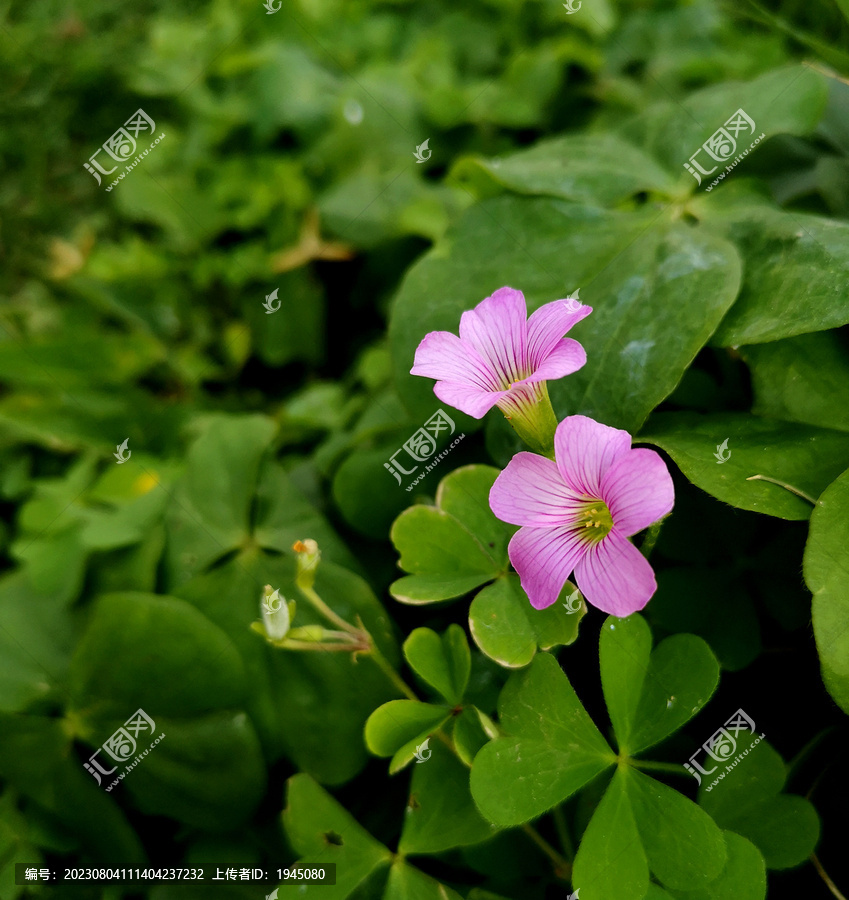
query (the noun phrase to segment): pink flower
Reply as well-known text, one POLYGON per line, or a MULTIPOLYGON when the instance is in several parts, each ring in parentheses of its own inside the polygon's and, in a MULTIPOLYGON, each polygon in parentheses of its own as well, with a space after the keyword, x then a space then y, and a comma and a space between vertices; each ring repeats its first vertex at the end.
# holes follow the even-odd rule
POLYGON ((569 575, 574 571, 577 585, 588 602, 607 613, 623 618, 644 607, 657 588, 651 565, 628 538, 669 513, 674 503, 673 483, 664 462, 653 449, 631 449, 631 437, 627 432, 609 427, 578 414, 561 421, 554 436, 555 461, 527 452, 517 453, 493 484, 489 498, 492 511, 503 521, 522 526, 509 543, 509 557, 534 608, 543 609, 555 603, 569 575))
POLYGON ((574 300, 557 300, 542 306, 528 318, 523 292, 507 287, 503 287, 461 316, 458 336, 450 332, 438 331, 427 334, 418 346, 411 374, 438 379, 433 391, 440 400, 475 418, 481 418, 494 406, 498 406, 508 418, 527 415, 530 407, 546 398, 545 381, 569 375, 584 366, 587 355, 578 341, 562 338, 571 327, 591 313, 592 309, 574 300))

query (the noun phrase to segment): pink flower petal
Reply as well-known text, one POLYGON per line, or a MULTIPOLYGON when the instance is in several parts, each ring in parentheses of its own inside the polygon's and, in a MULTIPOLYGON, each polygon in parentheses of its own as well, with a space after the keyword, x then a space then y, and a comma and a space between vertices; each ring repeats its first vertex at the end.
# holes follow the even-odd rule
POLYGON ((464 312, 461 317, 459 331, 461 340, 475 349, 501 381, 494 388, 503 388, 523 377, 527 369, 526 350, 527 311, 523 293, 505 286, 482 301, 472 310, 464 312))
POLYGON ((656 451, 641 448, 632 450, 615 461, 605 474, 601 484, 601 497, 610 510, 616 530, 625 536, 630 536, 647 527, 670 512, 674 503, 674 489, 672 479, 663 460, 656 451))
POLYGON ((418 345, 411 374, 434 378, 438 380, 468 385, 486 391, 499 389, 498 380, 491 368, 474 349, 450 332, 438 331, 428 333, 418 345))
POLYGON ((434 386, 434 393, 443 402, 476 419, 482 418, 502 397, 506 396, 506 392, 483 390, 479 388, 461 384, 439 381, 434 386))
POLYGON ((543 381, 557 379, 573 373, 584 366, 587 358, 586 353, 581 344, 572 339, 566 338, 556 344, 539 366, 531 375, 520 383, 543 381))
POLYGON ((569 511, 582 503, 581 499, 565 485, 554 462, 539 455, 528 452, 518 452, 510 461, 507 466, 497 477, 489 495, 489 502, 493 512, 500 519, 511 524, 523 526, 549 527, 568 524, 574 520, 574 514, 569 511))
POLYGON ((565 418, 557 427, 554 440, 556 462, 560 472, 569 487, 593 499, 602 499, 601 484, 603 477, 614 461, 630 450, 631 437, 627 432, 604 425, 584 416, 577 415, 565 418))
POLYGON ((508 550, 510 560, 520 577, 521 586, 535 609, 544 609, 555 603, 569 575, 588 549, 587 544, 566 527, 548 528, 523 527, 511 539, 508 550))
POLYGON ((657 587, 652 567, 636 547, 614 529, 598 543, 592 546, 575 567, 576 583, 588 602, 604 612, 620 617, 625 617, 643 608, 654 593, 657 587))
POLYGON ((572 327, 592 312, 592 307, 580 305, 574 310, 569 300, 558 300, 543 305, 530 316, 527 323, 527 351, 530 368, 535 370, 572 327))

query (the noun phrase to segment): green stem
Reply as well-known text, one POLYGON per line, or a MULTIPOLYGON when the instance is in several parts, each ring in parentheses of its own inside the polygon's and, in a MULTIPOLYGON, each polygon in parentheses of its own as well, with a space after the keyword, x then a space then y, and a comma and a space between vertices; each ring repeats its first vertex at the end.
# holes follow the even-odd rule
POLYGON ((636 768, 645 770, 667 772, 673 774, 679 774, 689 777, 689 775, 681 764, 640 760, 631 759, 630 764, 636 768))
POLYGON ((353 649, 350 642, 335 644, 337 643, 328 644, 317 642, 306 642, 288 639, 284 638, 281 642, 272 642, 273 646, 288 650, 301 651, 349 652, 353 649))
POLYGON ((560 842, 565 854, 570 860, 574 858, 574 847, 569 832, 562 807, 558 806, 553 809, 552 814, 554 823, 560 842))
POLYGON ((367 632, 363 632, 368 636, 369 648, 367 652, 386 676, 399 691, 410 700, 418 701, 418 697, 415 694, 392 667, 388 661, 379 649, 372 636, 367 632))
POLYGON ((846 900, 845 896, 840 891, 825 871, 815 853, 812 853, 810 858, 814 865, 818 873, 834 897, 838 898, 838 900, 846 900))
POLYGON ((545 855, 549 857, 556 866, 555 874, 562 877, 570 878, 572 871, 572 864, 561 855, 529 824, 524 824, 521 829, 529 836, 545 855))
POLYGON ((758 474, 745 479, 748 481, 758 480, 768 482, 779 486, 787 490, 805 500, 815 507, 817 502, 816 500, 797 488, 789 484, 770 477, 758 474))
POLYGON ((312 587, 308 587, 296 582, 297 585, 302 594, 306 597, 316 610, 331 622, 351 634, 358 634, 358 629, 343 619, 322 600, 312 587))
POLYGON ((665 519, 661 519, 650 526, 639 550, 645 558, 649 559, 660 534, 665 519))

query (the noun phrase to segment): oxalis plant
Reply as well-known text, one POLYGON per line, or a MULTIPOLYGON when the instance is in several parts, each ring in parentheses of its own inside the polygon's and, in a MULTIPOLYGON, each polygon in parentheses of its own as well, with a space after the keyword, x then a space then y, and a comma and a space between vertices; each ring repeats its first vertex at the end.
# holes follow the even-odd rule
MULTIPOLYGON (((415 679, 405 682, 359 618, 346 622, 323 601, 314 586, 321 551, 314 540, 297 541, 297 589, 325 624, 293 627, 294 605, 265 588, 262 621, 253 628, 286 652, 340 652, 372 657, 390 684, 404 696, 379 705, 365 723, 365 742, 371 754, 387 759, 390 777, 412 767, 409 797, 395 851, 376 839, 306 773, 290 778, 284 824, 302 865, 337 863, 337 896, 456 898, 463 896, 424 872, 410 859, 467 847, 466 863, 495 852, 508 840, 532 843, 549 860, 551 875, 570 897, 586 900, 688 898, 764 898, 767 868, 790 868, 810 856, 818 837, 818 816, 806 798, 782 793, 785 765, 744 709, 732 711, 725 722, 704 722, 704 743, 671 762, 668 749, 677 732, 698 714, 717 689, 721 667, 709 644, 696 634, 676 633, 656 643, 642 611, 658 589, 650 558, 662 526, 674 528, 675 491, 667 465, 656 450, 637 446, 628 432, 580 414, 556 420, 547 383, 569 377, 588 362, 579 334, 592 309, 573 296, 543 304, 529 317, 522 292, 505 286, 460 316, 459 334, 433 330, 417 346, 412 374, 436 380, 433 390, 440 402, 478 420, 497 407, 525 445, 502 470, 486 465, 462 465, 440 481, 433 504, 413 504, 396 519, 391 532, 405 575, 390 587, 396 601, 419 606, 473 596, 467 614, 474 652, 461 625, 452 623, 441 634, 427 627, 414 628, 403 643, 403 658, 415 679), (607 613, 599 631, 598 666, 570 680, 564 670, 584 616, 607 613), (495 698, 473 683, 482 663, 509 672, 495 698), (604 705, 588 713, 581 695, 597 695, 599 678, 604 705)), ((494 900, 497 894, 474 888, 467 897, 494 900)), ((318 889, 291 887, 281 893, 318 889)))

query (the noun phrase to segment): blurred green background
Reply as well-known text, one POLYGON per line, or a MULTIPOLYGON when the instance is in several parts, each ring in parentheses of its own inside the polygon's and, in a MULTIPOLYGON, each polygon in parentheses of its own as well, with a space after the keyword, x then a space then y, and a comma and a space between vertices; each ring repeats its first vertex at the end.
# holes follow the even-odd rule
MULTIPOLYGON (((772 137, 745 165, 759 192, 801 212, 849 218, 849 60, 847 0, 721 3, 584 0, 578 14, 539 0, 288 0, 270 15, 258 0, 117 3, 3 2, 0 53, 0 556, 0 899, 44 894, 14 885, 13 863, 70 860, 135 865, 257 864, 294 858, 278 829, 285 777, 300 769, 334 787, 380 831, 403 798, 362 746, 362 722, 392 691, 365 660, 356 685, 339 659, 304 664, 273 654, 248 630, 264 583, 292 583, 292 541, 313 536, 322 545, 324 594, 370 623, 397 659, 397 637, 380 601, 397 568, 388 526, 409 501, 380 465, 422 422, 420 402, 430 388, 395 380, 387 333, 391 306, 406 272, 469 207, 512 186, 484 163, 559 135, 586 136, 628 128, 663 159, 664 123, 645 114, 715 84, 748 80, 803 60, 831 79, 828 101, 813 127, 772 137), (100 790, 81 767, 92 751, 137 708, 152 707, 168 738, 113 796, 100 790), (166 137, 110 192, 83 168, 89 158, 139 108, 166 137), (128 437, 133 462, 117 467, 111 454, 128 437), (281 308, 269 316, 262 303, 276 289, 281 308), (431 156, 419 164, 414 151, 427 139, 431 156)), ((681 406, 748 409, 749 387, 738 358, 716 376, 716 391, 698 371, 682 386, 681 406)), ((606 197, 607 177, 587 176, 588 200, 631 213, 653 199, 652 175, 606 197)), ((668 150, 669 197, 693 190, 684 155, 668 150)), ((790 602, 775 613, 789 629, 805 628, 807 616, 790 602)), ((451 466, 483 458, 483 439, 458 447, 451 466)), ((489 433, 486 448, 503 463, 510 436, 489 433)), ((480 691, 497 691, 502 673, 481 672, 480 691)), ((402 634, 421 622, 391 608, 402 634)), ((221 888, 220 896, 255 897, 258 889, 221 888)), ((149 896, 169 900, 179 889, 159 888, 149 896)), ((415 328, 415 309, 406 304, 406 329, 415 328)), ((62 888, 55 896, 101 896, 62 888)), ((395 355, 399 373, 412 361, 395 355)))

